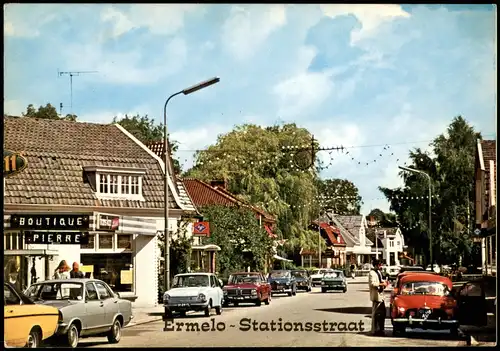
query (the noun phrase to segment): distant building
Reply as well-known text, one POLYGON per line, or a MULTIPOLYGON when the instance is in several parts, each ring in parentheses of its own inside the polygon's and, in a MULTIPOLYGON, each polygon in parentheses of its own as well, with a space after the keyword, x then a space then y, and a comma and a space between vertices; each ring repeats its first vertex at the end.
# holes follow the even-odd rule
POLYGON ((368 228, 367 237, 376 244, 372 248, 372 257, 383 260, 385 264, 391 266, 403 264, 401 258, 403 258, 405 245, 404 238, 399 228, 368 228))

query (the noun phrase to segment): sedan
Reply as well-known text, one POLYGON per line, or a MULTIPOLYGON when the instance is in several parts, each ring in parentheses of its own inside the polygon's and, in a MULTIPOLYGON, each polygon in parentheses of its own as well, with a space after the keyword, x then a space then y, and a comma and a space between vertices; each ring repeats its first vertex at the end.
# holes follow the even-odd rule
POLYGON ((109 343, 118 343, 121 338, 121 328, 130 323, 132 317, 132 306, 130 301, 119 298, 104 281, 93 279, 65 279, 63 280, 49 280, 31 285, 26 291, 26 295, 40 305, 56 307, 59 311, 59 317, 57 333, 57 339, 72 348, 76 348, 80 337, 101 336, 107 336, 109 343))
POLYGON ((321 290, 323 294, 330 290, 339 290, 346 294, 347 290, 347 280, 342 271, 334 270, 330 272, 325 273, 321 281, 321 290))

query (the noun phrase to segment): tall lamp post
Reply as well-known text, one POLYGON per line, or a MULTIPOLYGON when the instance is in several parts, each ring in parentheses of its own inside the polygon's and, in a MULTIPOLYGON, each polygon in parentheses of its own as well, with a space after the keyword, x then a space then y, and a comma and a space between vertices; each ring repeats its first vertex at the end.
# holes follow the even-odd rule
POLYGON ((431 271, 433 268, 433 260, 432 239, 432 230, 431 232, 432 224, 432 211, 431 213, 432 200, 431 179, 428 173, 424 172, 423 171, 411 168, 402 166, 398 166, 400 169, 406 171, 414 173, 421 174, 427 177, 429 185, 428 194, 429 202, 428 200, 429 214, 428 225, 429 243, 430 257, 430 261, 431 271))
POLYGON ((188 95, 202 89, 217 83, 220 81, 220 78, 216 77, 199 83, 193 86, 170 95, 166 101, 164 107, 164 136, 163 134, 164 143, 163 147, 164 153, 165 176, 164 181, 164 287, 166 292, 170 286, 170 239, 168 222, 169 212, 169 199, 168 184, 169 172, 168 168, 169 162, 168 143, 167 136, 168 138, 167 125, 167 114, 166 112, 169 101, 174 97, 181 94, 188 95))

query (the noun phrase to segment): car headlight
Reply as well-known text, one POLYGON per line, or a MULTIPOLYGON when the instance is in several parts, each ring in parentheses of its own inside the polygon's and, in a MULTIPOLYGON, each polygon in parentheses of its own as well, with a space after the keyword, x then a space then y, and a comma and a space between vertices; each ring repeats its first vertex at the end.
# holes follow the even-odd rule
POLYGON ((252 294, 253 295, 257 295, 257 289, 252 289, 251 295, 252 294))
POLYGON ((164 301, 166 301, 170 300, 171 297, 169 296, 171 295, 165 294, 164 295, 164 301))
POLYGON ((198 295, 198 300, 202 301, 202 302, 206 301, 206 295, 205 295, 201 293, 198 295))
POLYGON ((398 311, 401 313, 404 313, 405 312, 405 308, 403 307, 398 307, 398 311))
POLYGON ((321 281, 321 285, 325 285, 325 281, 321 281))

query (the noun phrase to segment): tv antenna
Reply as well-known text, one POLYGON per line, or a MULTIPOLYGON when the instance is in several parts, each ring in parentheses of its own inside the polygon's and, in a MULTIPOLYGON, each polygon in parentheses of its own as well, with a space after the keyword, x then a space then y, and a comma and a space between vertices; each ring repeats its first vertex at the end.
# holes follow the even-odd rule
POLYGON ((73 112, 72 104, 73 100, 73 94, 72 87, 73 77, 76 76, 80 76, 80 74, 87 74, 94 73, 98 73, 98 71, 74 71, 62 72, 58 71, 58 77, 62 76, 63 75, 69 75, 70 79, 70 104, 70 109, 72 114, 73 112))

